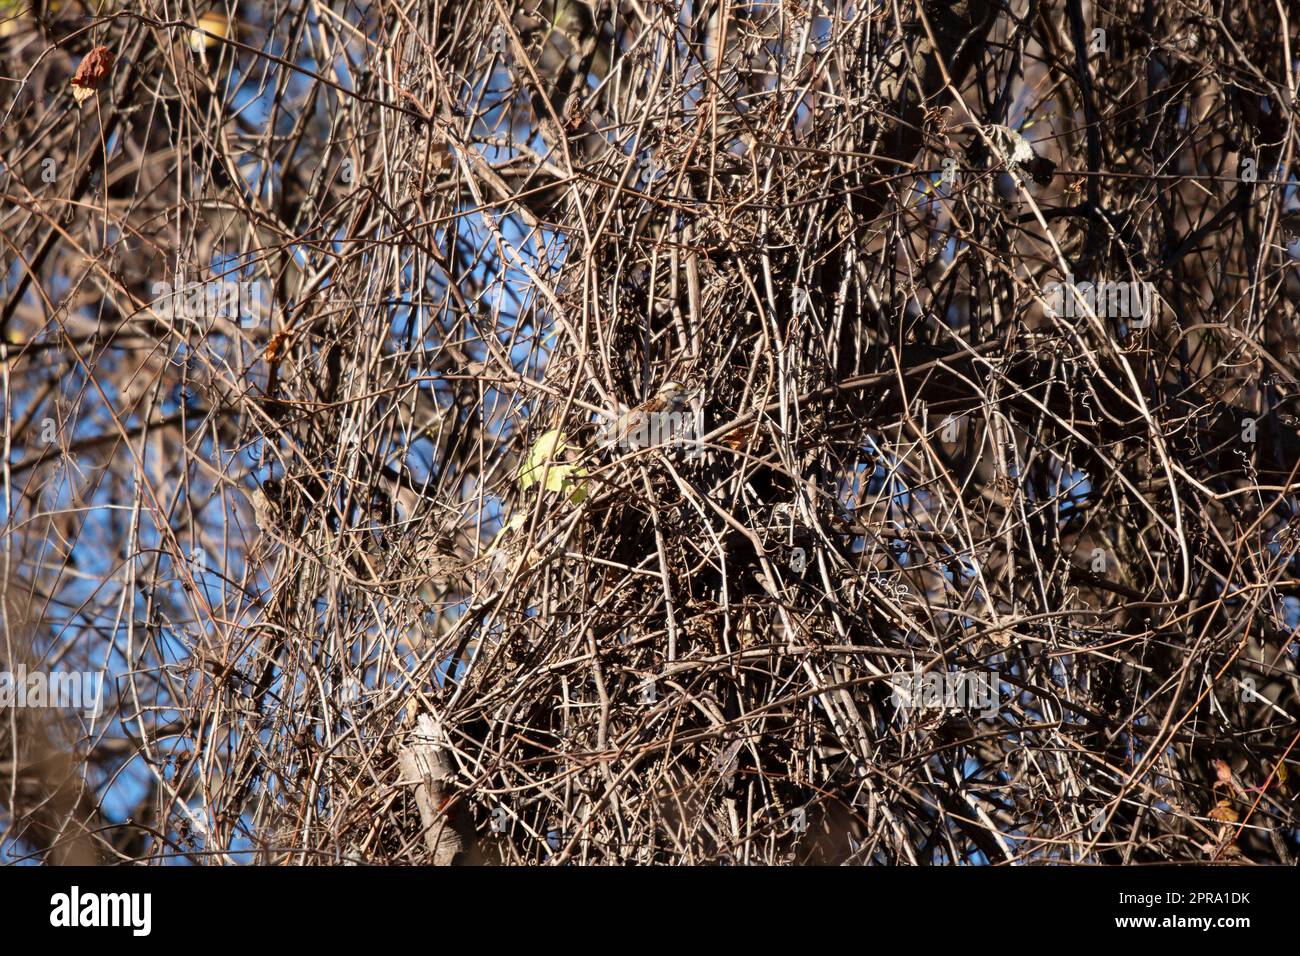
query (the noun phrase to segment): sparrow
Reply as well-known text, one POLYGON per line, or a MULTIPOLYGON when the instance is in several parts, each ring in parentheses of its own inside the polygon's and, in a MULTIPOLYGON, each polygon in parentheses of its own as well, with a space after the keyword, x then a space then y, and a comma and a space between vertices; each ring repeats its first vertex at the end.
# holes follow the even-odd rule
POLYGON ((664 442, 685 429, 682 420, 689 410, 689 389, 679 381, 669 380, 662 384, 654 395, 639 405, 619 415, 602 429, 597 442, 604 447, 614 447, 636 450, 664 442))
POLYGON ((1031 143, 1021 133, 1006 126, 994 125, 987 128, 987 135, 999 160, 1009 173, 1015 174, 1023 170, 1029 174, 1035 183, 1041 186, 1050 184, 1057 164, 1046 157, 1039 156, 1031 143))

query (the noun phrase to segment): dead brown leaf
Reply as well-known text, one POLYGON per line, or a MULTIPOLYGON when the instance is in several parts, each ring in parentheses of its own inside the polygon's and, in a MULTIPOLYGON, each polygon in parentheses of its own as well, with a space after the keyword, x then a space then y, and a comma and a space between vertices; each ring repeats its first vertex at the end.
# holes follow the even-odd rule
POLYGON ((110 72, 115 61, 115 54, 108 47, 100 45, 94 48, 83 58, 71 80, 72 91, 74 99, 79 105, 92 96, 110 72))

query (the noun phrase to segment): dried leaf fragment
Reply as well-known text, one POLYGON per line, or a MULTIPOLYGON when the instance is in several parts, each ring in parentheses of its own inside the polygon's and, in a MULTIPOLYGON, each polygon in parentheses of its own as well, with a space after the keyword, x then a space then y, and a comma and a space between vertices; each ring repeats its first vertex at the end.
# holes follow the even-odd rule
POLYGON ((71 80, 72 93, 75 101, 79 105, 92 96, 112 69, 116 56, 108 47, 100 45, 94 48, 83 58, 71 80))
POLYGON ((1210 819, 1224 823, 1235 823, 1239 820, 1239 816, 1231 804, 1230 800, 1224 799, 1218 802, 1214 808, 1209 814, 1210 819))
POLYGON ((231 20, 221 12, 216 10, 206 12, 199 17, 195 28, 189 34, 189 45, 194 52, 199 53, 217 46, 223 39, 230 40, 235 38, 235 31, 231 20))

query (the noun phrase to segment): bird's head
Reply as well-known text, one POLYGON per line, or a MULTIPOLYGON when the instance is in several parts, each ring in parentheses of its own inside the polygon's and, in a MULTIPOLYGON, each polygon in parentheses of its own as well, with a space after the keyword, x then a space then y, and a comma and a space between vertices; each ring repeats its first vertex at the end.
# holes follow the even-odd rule
POLYGON ((656 398, 666 404, 674 405, 685 400, 688 394, 688 389, 684 384, 675 380, 668 380, 661 385, 656 393, 656 398))

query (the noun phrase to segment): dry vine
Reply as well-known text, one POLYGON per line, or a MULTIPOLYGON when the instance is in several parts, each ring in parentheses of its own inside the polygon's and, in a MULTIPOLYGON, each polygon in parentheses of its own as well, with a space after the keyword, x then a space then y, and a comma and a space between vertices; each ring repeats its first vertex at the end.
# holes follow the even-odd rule
POLYGON ((270 0, 225 8, 152 0, 66 0, 26 9, 8 0, 0 27, 0 331, 4 423, 1 671, 106 673, 106 711, 0 708, 0 853, 55 861, 620 863, 1295 862, 1297 831, 1300 419, 1296 338, 1295 25, 1283 4, 1016 2, 437 0, 270 0), (628 439, 629 409, 658 397, 678 430, 655 442, 628 439))

